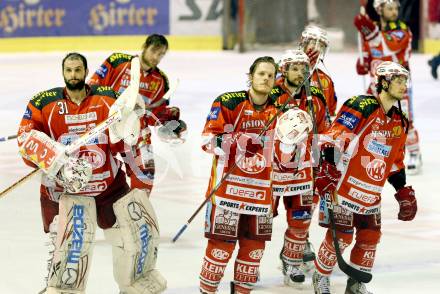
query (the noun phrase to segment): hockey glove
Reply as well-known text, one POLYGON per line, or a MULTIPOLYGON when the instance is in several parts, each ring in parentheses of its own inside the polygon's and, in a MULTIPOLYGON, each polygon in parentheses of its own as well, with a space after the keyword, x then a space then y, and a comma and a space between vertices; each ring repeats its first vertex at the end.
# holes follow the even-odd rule
POLYGON ((332 164, 325 160, 324 160, 321 165, 315 179, 315 185, 319 192, 322 196, 326 194, 334 195, 335 189, 336 191, 336 186, 341 176, 341 172, 337 170, 336 166, 332 164))
POLYGON ((305 51, 306 54, 309 58, 310 63, 310 67, 313 68, 317 62, 320 54, 320 51, 318 50, 308 49, 306 53, 305 51))
POLYGON ((156 115, 160 122, 163 123, 167 121, 178 120, 179 120, 180 116, 180 109, 177 107, 173 107, 167 107, 164 109, 158 112, 156 115))
POLYGON ((379 29, 375 23, 368 17, 368 15, 359 14, 355 16, 354 20, 354 24, 359 32, 361 33, 365 40, 369 41, 371 40, 378 35, 379 31, 379 29))
POLYGON ((360 58, 357 59, 356 68, 358 75, 367 75, 369 72, 370 68, 370 64, 371 60, 368 58, 363 58, 363 64, 361 64, 361 62, 360 58))
POLYGON ((404 221, 411 221, 415 217, 417 210, 417 202, 415 197, 415 193, 411 186, 407 186, 398 190, 396 194, 395 195, 395 199, 397 200, 399 204, 399 208, 398 219, 404 221))

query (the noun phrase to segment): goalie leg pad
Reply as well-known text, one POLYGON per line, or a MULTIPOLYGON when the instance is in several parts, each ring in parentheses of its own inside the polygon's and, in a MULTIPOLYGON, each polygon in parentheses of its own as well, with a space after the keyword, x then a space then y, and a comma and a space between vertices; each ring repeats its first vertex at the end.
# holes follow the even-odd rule
POLYGON ((48 284, 47 293, 84 293, 86 286, 92 255, 93 246, 96 227, 96 209, 95 200, 89 197, 68 195, 65 194, 60 197, 59 206, 59 213, 57 229, 57 236, 54 255, 48 278, 48 284))
POLYGON ((156 263, 159 240, 159 228, 156 216, 152 206, 145 192, 138 189, 134 189, 113 204, 113 208, 117 220, 115 225, 111 228, 104 231, 105 237, 112 244, 113 258, 113 270, 115 279, 123 293, 131 294, 140 293, 144 294, 151 293, 159 293, 166 289, 166 280, 154 268, 156 263), (144 287, 146 283, 152 284, 144 287))

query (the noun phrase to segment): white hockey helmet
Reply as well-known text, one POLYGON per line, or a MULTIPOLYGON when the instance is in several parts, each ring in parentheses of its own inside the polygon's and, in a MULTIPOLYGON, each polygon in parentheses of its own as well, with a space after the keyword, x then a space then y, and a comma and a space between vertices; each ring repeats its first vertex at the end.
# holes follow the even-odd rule
POLYGON ((380 9, 384 3, 385 4, 397 3, 399 7, 400 3, 399 0, 374 0, 373 5, 374 8, 379 15, 381 15, 381 13, 380 9))
POLYGON ((376 84, 377 85, 380 77, 385 77, 386 80, 389 81, 395 76, 403 76, 407 79, 409 79, 409 71, 406 69, 401 65, 397 63, 389 61, 385 61, 381 63, 380 63, 376 70, 375 74, 376 84))
POLYGON ((316 48, 314 48, 321 51, 324 56, 327 52, 329 47, 329 42, 328 35, 327 31, 320 27, 315 25, 308 25, 303 31, 301 35, 300 46, 303 50, 305 49, 307 45, 311 40, 315 41, 315 44, 316 48))
POLYGON ((294 145, 300 143, 307 138, 308 134, 313 130, 313 125, 312 120, 310 116, 307 112, 296 107, 289 110, 278 117, 275 129, 275 138, 285 144, 290 145, 294 145))
POLYGON ((307 55, 301 50, 293 49, 295 50, 286 50, 284 54, 282 56, 278 64, 279 68, 282 72, 286 70, 287 70, 287 66, 288 64, 299 63, 303 63, 310 67, 310 61, 307 55))

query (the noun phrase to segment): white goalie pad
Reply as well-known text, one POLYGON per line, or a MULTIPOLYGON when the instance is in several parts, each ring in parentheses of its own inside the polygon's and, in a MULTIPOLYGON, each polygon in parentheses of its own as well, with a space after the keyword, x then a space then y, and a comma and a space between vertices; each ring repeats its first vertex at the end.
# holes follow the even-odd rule
POLYGON ((59 212, 55 250, 48 278, 48 286, 45 293, 85 293, 88 275, 91 264, 96 226, 96 207, 94 198, 89 197, 68 195, 65 194, 60 197, 59 206, 59 212))
POLYGON ((116 112, 121 112, 121 117, 120 121, 113 124, 109 127, 110 140, 113 144, 123 139, 126 144, 133 146, 137 141, 140 130, 140 125, 139 116, 143 115, 145 110, 145 104, 143 100, 139 95, 140 71, 140 63, 139 58, 134 58, 131 60, 130 79, 130 83, 129 85, 110 108, 109 115, 110 116, 116 112))
POLYGON ((284 144, 291 145, 295 145, 303 141, 313 129, 313 124, 310 115, 306 112, 298 108, 290 109, 279 117, 278 117, 276 126, 275 131, 275 139, 279 140, 284 144))
POLYGON ((155 268, 159 241, 159 228, 156 216, 152 206, 145 191, 134 189, 112 205, 117 219, 115 226, 110 229, 104 230, 105 238, 113 244, 113 267, 115 279, 119 286, 122 293, 127 294, 147 294, 160 293, 166 289, 166 281, 155 268))

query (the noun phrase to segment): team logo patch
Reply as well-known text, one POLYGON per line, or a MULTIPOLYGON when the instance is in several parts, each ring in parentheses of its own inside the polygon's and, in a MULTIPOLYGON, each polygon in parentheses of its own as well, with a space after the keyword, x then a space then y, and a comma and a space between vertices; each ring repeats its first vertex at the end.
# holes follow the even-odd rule
POLYGON ((30 120, 32 117, 32 111, 28 108, 30 107, 27 107, 25 112, 23 116, 24 119, 26 119, 30 120))
POLYGON ((220 107, 212 107, 209 114, 207 118, 208 122, 210 120, 217 120, 220 112, 220 107))
POLYGON ((229 255, 229 253, 223 250, 215 248, 211 252, 212 256, 219 260, 224 260, 228 259, 229 255))
POLYGON ((241 159, 236 157, 236 162, 239 169, 246 173, 251 174, 257 174, 263 171, 266 167, 267 166, 265 157, 262 155, 258 153, 257 153, 253 155, 255 156, 249 157, 242 157, 241 159))
POLYGON ((101 65, 96 71, 96 74, 100 77, 104 79, 108 72, 108 68, 105 65, 101 65))
POLYGON ((342 125, 343 125, 349 129, 352 130, 356 127, 360 120, 358 117, 348 112, 342 112, 341 116, 338 118, 336 122, 342 125))
POLYGON ((386 164, 383 160, 379 159, 375 159, 368 163, 368 164, 366 168, 367 174, 371 179, 375 181, 379 181, 383 180, 384 176, 385 176, 386 164))
POLYGON ((258 249, 254 250, 249 253, 249 257, 252 259, 256 260, 260 260, 263 256, 264 250, 262 249, 258 249))

